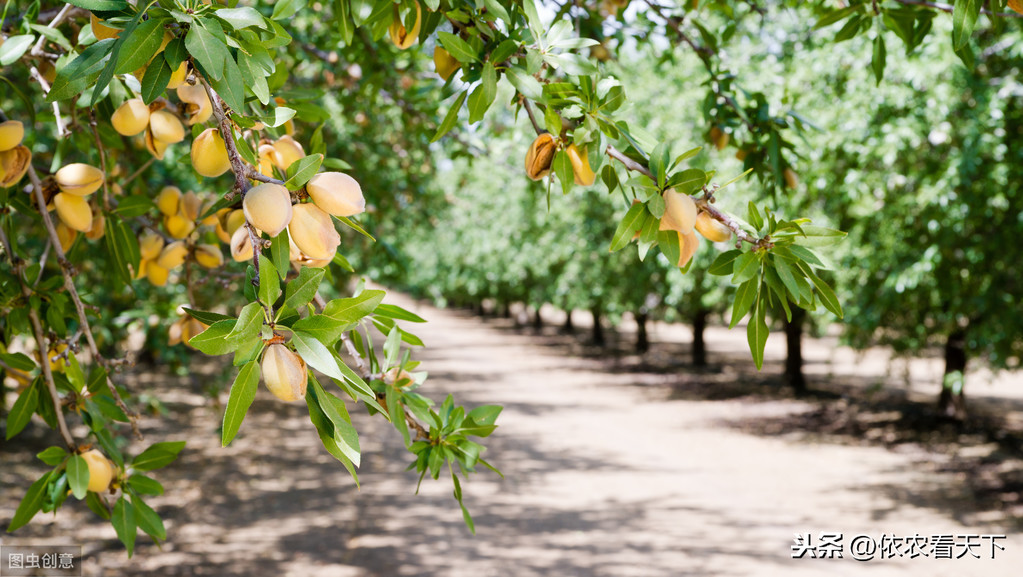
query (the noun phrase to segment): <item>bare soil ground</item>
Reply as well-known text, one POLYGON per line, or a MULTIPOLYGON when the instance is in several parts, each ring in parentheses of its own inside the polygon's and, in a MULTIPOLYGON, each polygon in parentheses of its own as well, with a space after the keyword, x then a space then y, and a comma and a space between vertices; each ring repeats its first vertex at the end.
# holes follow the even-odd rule
MULTIPOLYGON (((586 345, 584 322, 577 336, 561 335, 551 324, 539 334, 504 319, 480 319, 463 312, 435 310, 392 293, 392 299, 431 320, 416 331, 429 347, 418 356, 432 376, 424 392, 439 400, 450 391, 465 405, 497 403, 506 406, 486 456, 506 474, 480 473, 462 486, 479 532, 473 537, 464 527, 448 481, 425 482, 419 496, 399 436, 383 420, 355 414, 364 450, 360 489, 320 445, 303 404, 281 404, 261 389, 236 441, 226 450, 219 447, 221 410, 202 392, 222 379, 218 365, 207 363, 184 379, 162 376, 161 367, 135 376, 131 386, 165 398, 166 415, 142 422, 147 441, 188 439, 188 446, 177 464, 157 474, 168 492, 150 503, 165 517, 170 539, 159 547, 141 535, 135 557, 128 560, 111 527, 75 503, 55 515, 41 515, 0 544, 82 544, 86 553, 85 576, 233 576, 638 576, 725 575, 1018 576, 1023 565, 1023 374, 969 374, 973 419, 963 427, 936 419, 930 411, 941 369, 939 360, 893 361, 881 349, 858 355, 827 339, 807 341, 808 377, 817 394, 805 399, 792 399, 777 379, 784 352, 780 334, 770 341, 764 372, 753 371, 742 331, 709 331, 710 368, 689 367, 686 327, 654 325, 652 351, 643 357, 628 353, 630 326, 612 337, 607 350, 586 345), (794 533, 866 535, 1005 534, 1004 551, 980 551, 983 559, 908 558, 873 560, 791 558, 794 533)), ((27 484, 44 470, 34 454, 58 440, 36 423, 0 449, 0 529, 6 526, 27 484)))

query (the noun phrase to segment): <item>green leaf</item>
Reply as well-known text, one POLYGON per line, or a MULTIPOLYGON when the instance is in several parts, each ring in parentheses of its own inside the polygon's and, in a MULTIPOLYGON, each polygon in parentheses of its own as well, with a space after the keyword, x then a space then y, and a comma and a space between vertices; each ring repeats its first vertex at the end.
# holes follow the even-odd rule
POLYGON ((223 99, 229 109, 240 111, 244 110, 245 102, 245 81, 241 69, 233 57, 228 53, 224 60, 223 77, 220 79, 215 79, 211 80, 211 85, 223 99))
POLYGON ((729 329, 734 328, 738 323, 747 313, 759 294, 760 288, 760 278, 758 277, 749 280, 738 286, 732 308, 729 329))
POLYGON ((9 440, 23 430, 30 421, 32 416, 38 408, 39 394, 39 388, 42 382, 40 378, 37 378, 19 395, 13 406, 7 416, 7 424, 6 439, 9 440))
POLYGON ((321 154, 313 154, 304 157, 292 163, 287 170, 285 186, 289 191, 297 190, 306 185, 311 178, 317 173, 325 157, 321 154))
POLYGON ((265 322, 265 312, 262 306, 257 302, 252 302, 243 307, 240 312, 239 317, 232 330, 225 338, 236 340, 245 340, 260 335, 261 328, 265 322))
MULTIPOLYGON (((658 144, 650 155, 648 163, 650 171, 654 174, 658 187, 664 187, 666 180, 666 176, 668 168, 668 163, 670 159, 670 144, 666 142, 662 142, 658 144)), ((689 194, 689 192, 678 191, 684 194, 689 194)))
POLYGON ((822 227, 814 225, 800 225, 804 236, 796 234, 793 238, 793 242, 798 245, 814 248, 830 246, 837 244, 843 240, 848 234, 839 230, 822 227))
POLYGON ((128 478, 128 485, 137 493, 143 495, 151 495, 158 496, 164 494, 164 488, 159 482, 141 473, 137 473, 128 478))
POLYGON ((50 447, 37 454, 37 457, 46 464, 54 467, 64 461, 68 454, 66 450, 61 447, 53 446, 55 447, 50 447))
POLYGON ((232 332, 237 321, 234 318, 229 320, 222 320, 214 323, 201 333, 193 337, 189 341, 189 345, 206 354, 214 356, 226 354, 235 351, 238 345, 237 341, 227 339, 227 336, 232 332))
POLYGON ((247 6, 234 8, 221 8, 215 12, 216 16, 227 23, 236 30, 240 30, 249 27, 254 26, 264 29, 269 29, 262 14, 254 8, 247 6))
POLYGON ((287 284, 285 294, 285 306, 292 308, 297 310, 306 305, 314 298, 325 273, 325 269, 309 267, 303 267, 300 271, 298 277, 287 284))
POLYGON ((379 304, 374 311, 374 315, 400 320, 417 323, 425 323, 427 321, 421 317, 399 306, 391 304, 379 304))
POLYGON ((8 37, 0 47, 0 66, 8 66, 20 59, 36 40, 35 36, 29 34, 27 35, 17 35, 8 37))
POLYGON ((67 3, 92 11, 109 12, 121 11, 127 8, 129 4, 126 0, 67 0, 67 3))
POLYGON ((169 82, 172 75, 172 71, 165 58, 157 57, 147 68, 141 82, 142 91, 141 95, 145 104, 150 104, 163 94, 169 82))
POLYGON ((955 0, 953 10, 953 49, 958 52, 963 49, 967 44, 975 28, 983 2, 982 0, 955 0))
POLYGON ((231 388, 224 416, 222 430, 222 446, 227 447, 238 432, 246 414, 255 397, 260 378, 259 364, 254 360, 244 365, 239 371, 231 388))
POLYGON ((321 314, 339 322, 354 324, 364 317, 372 313, 378 306, 386 295, 386 291, 378 290, 366 290, 356 296, 350 298, 334 299, 328 303, 321 314))
POLYGON ((315 387, 307 393, 305 400, 309 411, 310 421, 314 424, 321 442, 330 454, 343 464, 352 476, 358 486, 359 481, 354 465, 340 448, 334 437, 334 426, 324 413, 317 398, 315 387))
POLYGON ((346 380, 346 376, 339 367, 339 361, 334 353, 312 334, 299 330, 294 330, 291 342, 295 345, 296 351, 309 366, 332 378, 340 380, 346 380))
POLYGON ((7 528, 7 532, 12 532, 28 523, 42 507, 46 494, 46 488, 54 472, 51 471, 46 473, 32 484, 19 504, 7 528))
POLYGON ((57 75, 46 98, 47 102, 51 102, 68 99, 81 93, 95 81, 104 68, 116 41, 115 39, 110 38, 98 42, 88 47, 70 63, 59 70, 57 75))
POLYGON ((835 10, 826 14, 819 19, 813 29, 818 29, 826 27, 845 19, 846 18, 859 11, 864 7, 864 4, 855 4, 841 9, 835 10))
POLYGON ((499 405, 485 405, 474 408, 469 412, 468 417, 474 421, 477 425, 493 425, 500 414, 503 410, 503 407, 499 405))
POLYGON ((761 261, 757 253, 750 251, 739 256, 735 259, 733 267, 734 273, 731 282, 737 285, 757 276, 761 268, 761 261))
POLYGON ((268 307, 272 307, 281 294, 280 281, 280 277, 276 268, 270 260, 261 254, 258 258, 260 267, 259 276, 259 300, 268 307))
POLYGON ((457 122, 458 114, 468 94, 467 90, 460 93, 456 100, 450 108, 444 119, 429 142, 435 142, 452 129, 457 122))
POLYGON ((204 72, 209 75, 210 79, 215 81, 223 78, 223 74, 225 62, 230 56, 226 45, 217 38, 203 26, 197 25, 190 27, 185 39, 185 46, 188 51, 202 67, 204 72))
POLYGON ((118 537, 125 546, 127 550, 129 558, 133 555, 133 553, 137 530, 134 507, 127 500, 123 494, 118 500, 114 507, 111 522, 118 537))
POLYGON ((646 216, 646 209, 643 203, 636 202, 631 205, 630 208, 614 233, 609 250, 611 253, 616 252, 627 246, 637 231, 641 229, 646 216))
POLYGON ((445 50, 446 50, 458 61, 466 64, 479 61, 476 52, 468 43, 452 33, 440 30, 437 34, 439 41, 445 50))
POLYGON ((87 494, 85 501, 88 508, 101 518, 108 521, 111 519, 111 513, 102 497, 93 491, 87 494))
POLYGON ((754 310, 747 328, 747 333, 748 341, 753 359, 758 370, 762 370, 764 354, 768 333, 768 328, 766 322, 766 299, 762 295, 757 301, 757 305, 754 310))
POLYGON ((212 325, 220 321, 227 320, 237 320, 233 317, 217 313, 205 311, 200 311, 184 307, 183 310, 192 317, 207 325, 212 325))
POLYGON ((470 124, 480 121, 494 101, 496 94, 496 71, 491 63, 486 63, 483 67, 481 83, 470 95, 468 100, 469 120, 470 124))
POLYGON ((164 20, 157 18, 153 18, 138 24, 133 32, 125 37, 118 52, 118 61, 114 69, 114 74, 122 74, 132 72, 145 65, 156 55, 162 43, 164 35, 164 20))
POLYGON ((886 62, 886 49, 882 33, 878 32, 874 40, 872 58, 871 63, 877 84, 879 85, 883 79, 886 62))
POLYGON ((282 0, 275 3, 273 12, 271 18, 275 20, 281 21, 289 19, 306 6, 307 0, 282 0))
POLYGON ((302 331, 312 336, 325 345, 329 347, 334 346, 341 337, 343 333, 353 327, 355 323, 340 322, 324 315, 311 315, 311 316, 301 319, 293 323, 292 329, 298 331, 302 331))
POLYGON ((526 98, 535 101, 543 99, 542 86, 533 76, 518 68, 512 67, 504 69, 504 75, 516 89, 520 93, 526 98))
POLYGON ((667 259, 672 267, 676 266, 681 257, 681 241, 679 233, 673 230, 659 231, 657 235, 657 242, 660 249, 667 259))
POLYGON ((817 276, 805 263, 801 263, 800 267, 811 281, 816 289, 822 303, 826 309, 834 314, 841 319, 844 315, 839 299, 831 287, 817 276))
POLYGON ((33 359, 24 353, 0 353, 0 358, 5 364, 14 369, 27 372, 35 369, 37 365, 33 359))
POLYGON ((135 457, 131 464, 134 469, 138 471, 148 471, 158 469, 166 466, 175 460, 185 445, 184 441, 177 442, 162 442, 154 444, 135 457))
POLYGON ((463 502, 460 483, 456 474, 452 470, 452 476, 454 488, 454 495, 461 509, 463 516, 463 520, 473 535, 475 535, 475 527, 474 522, 468 510, 463 502))
MULTIPOLYGON (((784 259, 778 258, 772 259, 774 268, 785 288, 791 296, 791 300, 797 303, 800 299, 800 291, 792 270, 788 263, 784 259)), ((783 297, 784 295, 779 295, 783 297)))
POLYGON ((733 274, 735 260, 743 254, 740 250, 732 249, 718 255, 715 260, 708 269, 709 274, 720 276, 728 276, 733 274))
POLYGON ((166 539, 166 530, 161 518, 156 512, 137 495, 133 495, 131 500, 134 507, 138 526, 147 534, 159 541, 166 539))
POLYGON ((574 173, 572 168, 571 161, 566 151, 562 150, 556 153, 553 159, 551 166, 552 171, 556 174, 561 184, 563 194, 567 194, 571 189, 574 183, 574 173))
POLYGON ((90 479, 90 474, 88 465, 84 458, 80 455, 73 455, 67 462, 67 478, 73 495, 80 500, 86 496, 90 479))
POLYGON ((351 424, 346 410, 343 401, 326 392, 316 379, 310 378, 311 389, 315 392, 315 396, 319 406, 323 413, 331 422, 334 428, 333 437, 340 451, 352 462, 355 467, 359 467, 361 458, 360 452, 361 450, 356 429, 351 424))

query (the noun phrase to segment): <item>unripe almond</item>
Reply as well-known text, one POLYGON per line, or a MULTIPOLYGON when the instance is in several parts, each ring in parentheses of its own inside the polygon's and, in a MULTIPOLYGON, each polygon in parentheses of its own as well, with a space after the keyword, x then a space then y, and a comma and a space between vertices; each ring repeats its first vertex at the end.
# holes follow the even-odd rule
POLYGON ((184 320, 183 318, 181 340, 186 346, 191 346, 190 343, 191 338, 205 331, 208 326, 193 318, 190 317, 184 320))
POLYGON ((184 217, 177 213, 176 215, 165 217, 164 222, 165 229, 172 238, 179 239, 183 239, 192 233, 196 227, 195 222, 184 217))
POLYGON ((195 252, 195 258, 199 265, 209 269, 221 267, 224 261, 223 256, 220 250, 216 245, 208 244, 203 244, 196 247, 195 252))
POLYGON ((789 189, 794 189, 798 188, 799 184, 799 179, 798 175, 795 171, 790 168, 786 168, 783 174, 786 185, 789 189))
POLYGON ((356 215, 364 212, 366 203, 359 183, 349 175, 338 172, 327 172, 317 174, 310 179, 305 188, 316 206, 331 215, 347 217, 356 215))
POLYGON ((258 150, 259 172, 264 175, 271 177, 273 176, 273 172, 275 149, 273 145, 269 144, 264 144, 259 146, 258 150))
POLYGON ((707 212, 701 211, 698 215, 695 224, 696 231, 709 240, 713 242, 723 242, 727 241, 731 238, 732 232, 727 226, 711 217, 707 212))
POLYGON ((164 242, 163 238, 154 232, 150 231, 142 236, 139 240, 140 254, 142 259, 147 260, 154 260, 158 258, 164 246, 164 242))
POLYGON ((107 491, 113 479, 114 469, 110 462, 100 451, 93 449, 80 455, 88 464, 89 479, 87 490, 98 493, 107 491))
POLYGON ((180 120, 174 114, 164 109, 153 112, 150 116, 150 121, 149 126, 155 139, 167 144, 171 144, 179 142, 183 140, 185 136, 185 130, 180 120))
POLYGON ((151 261, 143 258, 140 261, 138 269, 133 277, 136 280, 144 278, 147 276, 147 266, 151 261))
POLYGON ((221 215, 218 221, 218 225, 216 230, 218 238, 226 244, 230 244, 232 235, 245 221, 244 211, 237 209, 233 210, 229 209, 223 209, 227 214, 222 214, 218 211, 221 215))
POLYGON ((669 189, 664 192, 665 211, 660 221, 659 231, 674 230, 682 234, 691 233, 697 217, 697 208, 692 198, 688 195, 679 193, 673 189, 669 189))
POLYGON ((87 200, 81 197, 66 193, 58 193, 54 198, 54 202, 58 216, 69 228, 81 232, 86 232, 91 228, 93 217, 92 210, 87 200))
POLYGON ((271 393, 281 400, 288 402, 305 398, 307 382, 307 373, 306 364, 302 358, 280 343, 276 343, 269 346, 264 353, 261 369, 263 379, 271 393))
POLYGON ((97 213, 94 217, 90 229, 85 234, 86 238, 90 240, 97 240, 103 237, 105 233, 105 216, 101 213, 97 213))
POLYGON ((61 191, 67 193, 78 196, 85 196, 93 193, 101 187, 105 177, 101 170, 90 165, 82 163, 73 163, 60 168, 55 175, 55 179, 61 191))
POLYGON ((596 176, 590 166, 586 149, 579 149, 574 143, 569 145, 566 152, 570 161, 573 171, 575 184, 582 186, 591 186, 595 181, 596 176))
POLYGON ((389 34, 392 41, 399 49, 407 49, 417 42, 421 26, 422 16, 421 6, 417 0, 415 4, 416 10, 416 18, 411 30, 407 30, 399 16, 396 8, 395 8, 393 20, 389 27, 389 34))
POLYGON ((121 32, 121 30, 105 25, 95 14, 90 14, 90 22, 93 35, 99 40, 102 40, 112 38, 117 38, 121 32))
POLYGON ((274 164, 282 171, 286 171, 290 165, 305 156, 302 146, 290 136, 286 135, 276 141, 273 145, 274 150, 273 159, 274 164))
POLYGON ((182 61, 176 70, 172 72, 170 80, 166 88, 169 89, 177 89, 186 84, 186 78, 188 69, 187 65, 187 61, 182 61))
POLYGON ((10 120, 0 123, 0 151, 7 151, 12 149, 21 144, 24 137, 24 128, 22 122, 15 120, 10 120))
POLYGON ((545 132, 537 136, 528 150, 525 160, 525 167, 527 176, 532 180, 536 181, 541 179, 549 173, 551 165, 557 147, 554 137, 549 133, 545 132))
POLYGON ((730 135, 717 126, 711 128, 709 135, 709 139, 715 146, 719 150, 725 149, 730 139, 730 135))
POLYGON ((178 210, 179 215, 191 221, 197 221, 200 215, 201 205, 201 201, 194 191, 190 191, 182 195, 178 210))
POLYGON ((111 117, 111 121, 114 128, 119 134, 126 136, 133 136, 142 133, 150 123, 150 112, 149 108, 141 98, 133 98, 125 101, 114 113, 111 117))
POLYGON ((294 206, 292 219, 289 228, 291 238, 299 250, 311 259, 316 260, 333 258, 340 241, 340 237, 330 216, 313 204, 307 203, 294 206))
POLYGON ((1023 14, 1023 0, 1008 0, 1008 7, 1012 10, 1020 14, 1023 14))
POLYGON ((290 194, 284 186, 270 183, 263 183, 252 188, 245 195, 243 201, 243 209, 246 220, 258 229, 262 230, 272 237, 276 236, 287 227, 292 219, 293 211, 290 194))
POLYGON ((680 268, 685 266, 688 263, 695 253, 699 246, 699 239, 696 234, 696 233, 691 230, 687 233, 679 233, 680 243, 680 256, 678 264, 680 268))
POLYGON ((0 188, 4 188, 12 186, 21 180, 26 173, 31 162, 31 151, 23 145, 20 145, 8 150, 0 152, 0 188))
POLYGON ((179 206, 182 196, 180 189, 175 186, 165 186, 159 192, 155 200, 155 204, 162 214, 166 216, 172 216, 179 213, 179 206))
POLYGON ((188 249, 183 241, 176 241, 167 245, 161 252, 156 262, 160 266, 166 269, 171 270, 175 269, 183 264, 188 253, 188 249))
POLYGON ((439 45, 435 47, 433 57, 435 64, 435 70, 442 79, 447 80, 460 68, 460 63, 446 50, 439 45))
POLYGON ((230 242, 231 253, 234 261, 238 262, 242 262, 250 260, 254 257, 254 253, 248 229, 245 227, 239 227, 232 235, 230 242))
POLYGON ((162 160, 169 145, 169 144, 154 137, 151 127, 147 127, 145 134, 145 142, 147 150, 158 160, 162 160))
POLYGON ((189 126, 206 122, 210 117, 212 113, 212 106, 208 94, 203 86, 197 83, 196 85, 192 85, 184 84, 177 89, 177 93, 180 100, 187 104, 186 111, 188 118, 187 123, 189 126))
POLYGON ((216 204, 216 199, 210 199, 200 208, 200 214, 205 214, 206 216, 200 220, 199 224, 203 226, 212 227, 216 227, 219 222, 219 216, 222 211, 225 215, 228 209, 221 209, 215 212, 210 213, 210 209, 216 204))
POLYGON ((67 253, 70 249, 78 234, 78 232, 68 227, 62 222, 58 221, 55 227, 58 238, 63 252, 67 253))
POLYGON ((194 168, 201 175, 207 177, 217 177, 228 171, 231 167, 224 140, 216 129, 209 128, 196 137, 191 147, 191 160, 194 168))
POLYGON ((169 274, 169 270, 161 266, 154 261, 148 261, 145 268, 146 275, 149 282, 155 286, 165 286, 168 280, 169 274))

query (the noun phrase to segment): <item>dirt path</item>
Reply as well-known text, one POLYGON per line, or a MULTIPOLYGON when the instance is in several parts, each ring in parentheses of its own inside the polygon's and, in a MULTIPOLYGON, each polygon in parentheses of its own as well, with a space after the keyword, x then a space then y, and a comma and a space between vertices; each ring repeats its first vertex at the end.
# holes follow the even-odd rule
MULTIPOLYGON (((500 403, 506 406, 486 456, 506 473, 504 481, 485 471, 463 485, 479 534, 473 538, 464 527, 448 482, 425 483, 418 497, 398 435, 377 420, 359 418, 364 452, 360 491, 320 445, 301 404, 283 406, 262 390, 234 445, 219 449, 219 409, 209 406, 198 391, 208 376, 144 384, 169 393, 168 418, 145 423, 150 439, 190 439, 180 464, 162 474, 168 494, 152 502, 166 517, 170 539, 161 550, 142 538, 135 558, 127 561, 109 525, 89 522, 84 506, 36 520, 1 543, 85 543, 86 575, 349 576, 634 576, 729 575, 1016 576, 1023 565, 1023 541, 1006 515, 972 509, 960 475, 935 473, 935 461, 914 450, 836 443, 801 434, 751 434, 745 425, 812 412, 813 403, 784 399, 668 400, 673 375, 609 370, 605 361, 567 356, 549 339, 538 339, 455 312, 425 309, 395 295, 393 301, 417 310, 431 321, 417 332, 430 348, 418 356, 432 376, 426 393, 438 399, 450 391, 464 404, 500 403), (792 534, 825 531, 856 535, 1009 534, 993 561, 987 548, 978 551, 984 559, 903 559, 856 562, 847 550, 843 559, 791 559, 792 534)), ((35 439, 33 449, 0 453, 0 522, 10 518, 43 439, 35 439)))

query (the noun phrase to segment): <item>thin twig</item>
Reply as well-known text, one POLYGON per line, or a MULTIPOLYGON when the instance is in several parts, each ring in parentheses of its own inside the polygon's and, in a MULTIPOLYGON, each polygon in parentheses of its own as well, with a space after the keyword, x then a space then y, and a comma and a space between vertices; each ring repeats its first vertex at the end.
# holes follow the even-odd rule
MULTIPOLYGON (((60 139, 70 134, 67 129, 60 111, 59 104, 56 100, 52 104, 54 113, 57 131, 57 138, 60 139)), ((50 85, 35 66, 30 66, 30 75, 39 83, 40 87, 43 91, 44 95, 48 94, 50 90, 50 85)))
POLYGON ((641 173, 656 181, 657 177, 653 174, 647 166, 636 161, 627 156, 612 145, 609 144, 606 149, 606 155, 619 161, 629 170, 641 173))
POLYGON ((527 114, 533 126, 535 131, 538 135, 544 132, 544 128, 538 123, 535 117, 530 101, 524 98, 522 100, 524 104, 527 114))

